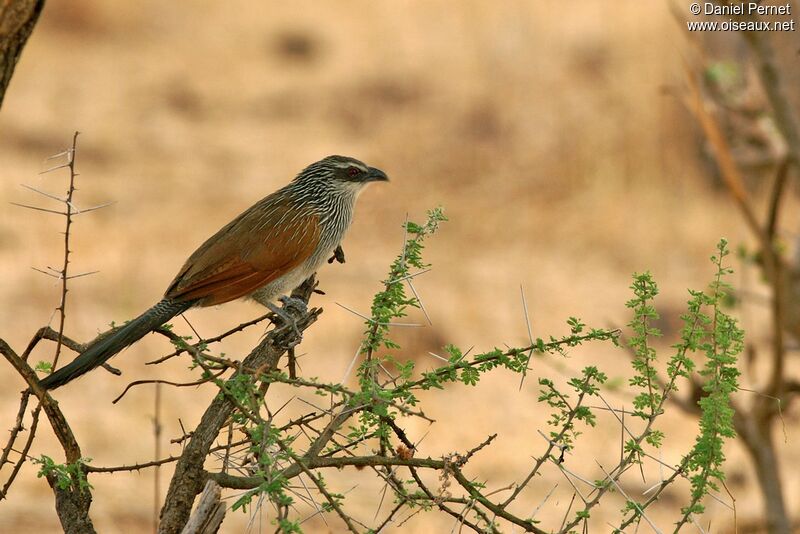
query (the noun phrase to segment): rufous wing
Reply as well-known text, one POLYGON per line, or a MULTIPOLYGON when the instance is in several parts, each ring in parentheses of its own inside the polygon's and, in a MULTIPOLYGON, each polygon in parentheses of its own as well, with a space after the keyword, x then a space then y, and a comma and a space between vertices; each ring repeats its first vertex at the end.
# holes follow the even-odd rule
POLYGON ((269 202, 269 197, 242 214, 210 238, 193 253, 170 285, 165 296, 177 300, 199 300, 198 305, 209 306, 224 303, 247 295, 298 267, 312 255, 320 241, 319 219, 317 215, 292 209, 285 203, 269 202))

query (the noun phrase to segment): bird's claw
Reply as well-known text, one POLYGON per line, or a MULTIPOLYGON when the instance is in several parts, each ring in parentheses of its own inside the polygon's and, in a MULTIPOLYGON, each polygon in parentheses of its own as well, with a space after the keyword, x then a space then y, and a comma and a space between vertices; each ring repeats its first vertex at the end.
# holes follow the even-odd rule
POLYGON ((290 326, 300 340, 302 340, 302 332, 298 329, 296 320, 293 315, 301 315, 307 313, 307 305, 303 300, 287 296, 283 296, 278 299, 283 305, 282 309, 269 302, 266 306, 283 322, 282 327, 290 326))
POLYGON ((283 296, 278 299, 283 305, 285 309, 291 310, 295 310, 299 315, 306 314, 308 310, 307 304, 301 299, 289 296, 283 296))

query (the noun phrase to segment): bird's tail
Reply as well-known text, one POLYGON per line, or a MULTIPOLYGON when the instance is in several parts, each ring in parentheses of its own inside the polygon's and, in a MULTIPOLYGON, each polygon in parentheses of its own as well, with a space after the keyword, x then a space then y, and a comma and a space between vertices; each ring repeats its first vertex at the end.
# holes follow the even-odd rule
POLYGON ((138 317, 132 320, 117 330, 98 340, 90 346, 73 361, 40 381, 40 385, 45 389, 55 389, 88 372, 104 363, 125 348, 139 340, 145 335, 192 306, 193 301, 181 302, 169 299, 163 299, 138 317))

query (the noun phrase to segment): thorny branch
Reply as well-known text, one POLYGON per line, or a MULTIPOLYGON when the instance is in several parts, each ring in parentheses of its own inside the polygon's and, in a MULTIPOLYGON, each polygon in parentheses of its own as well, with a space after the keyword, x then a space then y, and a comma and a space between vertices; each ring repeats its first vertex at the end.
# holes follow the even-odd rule
MULTIPOLYGON (((44 172, 66 167, 69 171, 68 189, 65 199, 56 199, 63 203, 65 221, 63 259, 62 267, 58 274, 62 282, 60 300, 57 310, 59 318, 59 329, 55 336, 49 327, 42 328, 36 334, 21 357, 4 341, 0 339, 0 351, 26 383, 29 388, 22 393, 19 414, 24 413, 31 391, 39 401, 33 412, 27 437, 21 453, 3 487, 1 497, 4 499, 26 460, 36 434, 41 410, 45 412, 53 430, 63 449, 69 465, 80 466, 83 461, 81 450, 66 419, 55 401, 40 386, 35 372, 26 361, 30 353, 42 338, 54 339, 56 346, 51 367, 56 366, 63 345, 79 349, 78 344, 64 337, 70 258, 70 241, 75 185, 75 179, 78 175, 75 169, 75 157, 79 132, 74 132, 71 147, 55 157, 66 156, 67 163, 44 172)), ((65 531, 95 532, 88 513, 92 498, 87 485, 73 475, 69 484, 60 481, 55 472, 42 470, 54 492, 56 500, 56 508, 65 531)), ((3 451, 3 462, 7 461, 22 428, 22 417, 19 418, 3 451)))
MULTIPOLYGON (((394 495, 394 505, 379 518, 383 497, 374 518, 375 531, 406 522, 422 510, 433 506, 455 519, 457 524, 477 532, 501 532, 504 524, 536 534, 547 532, 533 517, 552 494, 552 489, 530 517, 515 511, 524 492, 546 464, 560 470, 572 485, 575 479, 594 486, 581 509, 571 518, 573 499, 557 531, 565 534, 587 518, 590 511, 643 453, 636 449, 648 435, 674 384, 657 383, 665 393, 642 431, 634 435, 621 420, 623 430, 633 438, 634 447, 600 482, 592 483, 562 465, 574 422, 587 417, 586 395, 596 395, 588 375, 574 384, 579 393, 574 400, 553 388, 553 392, 566 411, 558 429, 553 431, 543 454, 535 459, 533 467, 519 484, 490 489, 488 481, 477 481, 467 471, 470 460, 493 443, 495 434, 466 452, 422 458, 419 444, 410 440, 404 419, 418 419, 433 423, 416 405, 413 391, 436 388, 453 381, 469 382, 481 373, 500 367, 524 374, 531 354, 560 353, 589 341, 617 340, 620 331, 592 330, 586 334, 576 320, 571 320, 572 333, 562 338, 533 339, 529 330, 530 345, 473 356, 453 353, 443 365, 417 378, 401 371, 391 376, 378 349, 386 343, 383 330, 397 323, 370 317, 366 334, 373 341, 363 353, 391 378, 380 384, 375 373, 366 389, 357 390, 279 372, 280 359, 300 342, 300 334, 315 322, 322 310, 285 309, 294 319, 295 325, 274 326, 242 361, 211 354, 208 346, 273 316, 269 313, 219 335, 192 344, 166 327, 159 330, 177 349, 154 364, 186 352, 203 375, 187 385, 163 380, 133 382, 121 393, 138 384, 153 383, 176 386, 210 384, 220 389, 196 427, 176 440, 185 446, 181 454, 128 465, 100 467, 86 465, 68 423, 56 404, 42 389, 27 359, 42 339, 56 341, 56 359, 63 345, 79 353, 86 346, 64 335, 69 258, 69 241, 75 173, 74 144, 69 156, 70 190, 64 200, 67 223, 63 269, 57 271, 62 282, 58 332, 46 326, 37 332, 21 357, 0 339, 0 351, 27 383, 7 447, 3 447, 1 468, 17 450, 14 444, 24 432, 24 416, 31 395, 39 400, 24 447, 0 496, 4 496, 29 454, 40 409, 44 410, 65 451, 68 464, 79 468, 68 489, 60 488, 56 473, 48 474, 65 530, 93 532, 88 514, 91 495, 86 476, 138 470, 174 464, 174 471, 160 515, 159 533, 179 533, 189 517, 195 499, 210 479, 228 489, 245 492, 234 505, 257 512, 264 502, 273 505, 278 531, 292 531, 297 526, 290 517, 290 508, 299 513, 302 507, 290 495, 298 497, 318 514, 333 512, 350 532, 361 532, 370 528, 351 513, 340 494, 322 477, 326 470, 370 468, 385 485, 384 492, 394 495), (271 412, 266 396, 273 384, 300 392, 293 398, 314 408, 280 425, 275 417, 293 400, 271 412), (326 409, 302 397, 302 392, 330 398, 326 409), (428 474, 438 474, 438 488, 428 480, 428 474), (378 425, 362 431, 369 419, 378 425)), ((412 265, 426 273, 418 256, 425 227, 407 225, 403 252, 384 288, 389 294, 414 276, 407 269, 412 265)), ((642 513, 684 469, 679 465, 641 508, 642 513)), ((307 302, 317 286, 312 277, 292 295, 307 302)), ((403 303, 393 316, 398 317, 411 302, 401 295, 387 296, 403 303)), ((616 408, 607 407, 619 419, 616 408)))

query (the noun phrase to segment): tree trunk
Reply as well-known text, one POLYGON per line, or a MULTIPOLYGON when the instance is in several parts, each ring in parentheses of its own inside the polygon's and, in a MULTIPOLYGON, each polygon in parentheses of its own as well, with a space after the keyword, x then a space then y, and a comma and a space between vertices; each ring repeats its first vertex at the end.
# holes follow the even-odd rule
POLYGON ((757 414, 755 409, 753 414, 748 417, 735 417, 736 429, 752 458, 764 501, 764 507, 767 524, 767 530, 772 534, 791 534, 792 530, 786 508, 778 463, 772 433, 772 423, 775 419, 765 414, 757 414))
POLYGON ((17 63, 24 47, 35 25, 44 6, 45 0, 0 0, 0 107, 2 107, 3 100, 17 63))
POLYGON ((93 534, 96 532, 89 516, 89 510, 92 500, 92 496, 90 491, 73 487, 62 489, 58 487, 56 479, 52 476, 48 476, 48 481, 55 492, 56 510, 64 532, 67 534, 93 534))

